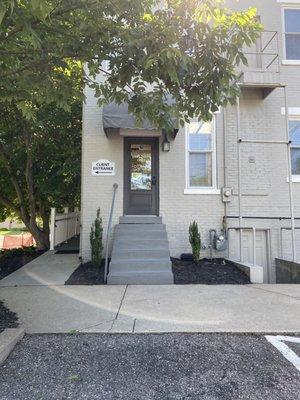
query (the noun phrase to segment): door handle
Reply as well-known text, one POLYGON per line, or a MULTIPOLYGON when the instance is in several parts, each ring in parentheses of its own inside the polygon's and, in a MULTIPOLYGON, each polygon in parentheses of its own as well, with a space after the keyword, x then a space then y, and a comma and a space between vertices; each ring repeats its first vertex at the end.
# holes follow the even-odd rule
POLYGON ((156 185, 156 176, 152 176, 152 180, 151 181, 152 185, 156 185))

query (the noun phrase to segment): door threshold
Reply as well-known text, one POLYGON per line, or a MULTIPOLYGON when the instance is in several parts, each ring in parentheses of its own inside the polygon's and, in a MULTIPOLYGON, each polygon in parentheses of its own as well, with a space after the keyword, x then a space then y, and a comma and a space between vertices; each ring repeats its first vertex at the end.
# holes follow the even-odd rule
POLYGON ((122 216, 127 217, 144 217, 142 218, 149 217, 157 217, 160 215, 150 214, 152 215, 148 214, 125 214, 122 216))

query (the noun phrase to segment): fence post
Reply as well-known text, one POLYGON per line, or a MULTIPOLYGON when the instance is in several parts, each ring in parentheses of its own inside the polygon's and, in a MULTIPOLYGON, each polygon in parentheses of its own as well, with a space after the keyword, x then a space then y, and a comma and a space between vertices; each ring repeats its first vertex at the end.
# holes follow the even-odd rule
POLYGON ((56 212, 56 208, 51 208, 50 223, 50 250, 54 250, 55 244, 55 226, 56 212))
POLYGON ((69 207, 65 207, 64 210, 64 214, 66 214, 66 237, 65 241, 68 241, 69 237, 68 232, 68 226, 69 228, 68 219, 69 207))

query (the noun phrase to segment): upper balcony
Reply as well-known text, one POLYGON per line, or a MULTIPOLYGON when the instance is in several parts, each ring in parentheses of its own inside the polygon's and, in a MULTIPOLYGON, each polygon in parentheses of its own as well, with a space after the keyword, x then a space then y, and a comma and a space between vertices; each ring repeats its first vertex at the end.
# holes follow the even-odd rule
POLYGON ((261 89, 264 97, 265 97, 275 88, 281 86, 280 77, 280 71, 278 33, 277 31, 263 31, 257 41, 250 47, 246 48, 244 54, 248 61, 248 65, 241 68, 242 75, 240 81, 242 88, 246 87, 251 88, 257 88, 261 89))

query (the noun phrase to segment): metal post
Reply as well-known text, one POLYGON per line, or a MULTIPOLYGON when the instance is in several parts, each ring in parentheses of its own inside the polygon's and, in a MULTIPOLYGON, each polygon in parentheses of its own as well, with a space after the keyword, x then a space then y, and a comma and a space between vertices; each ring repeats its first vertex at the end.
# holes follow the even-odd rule
POLYGON ((293 192, 292 172, 291 163, 291 144, 289 134, 289 119, 288 112, 287 97, 286 86, 284 86, 284 92, 285 110, 286 132, 286 137, 288 142, 287 147, 287 156, 288 170, 289 188, 290 210, 291 221, 292 241, 292 258, 294 262, 296 259, 296 254, 295 231, 295 222, 294 215, 293 192))
POLYGON ((253 227, 253 266, 256 266, 256 229, 257 228, 253 227))
POLYGON ((113 195, 112 200, 109 217, 108 221, 106 238, 105 253, 105 260, 104 279, 104 283, 108 282, 107 281, 108 265, 108 256, 109 242, 109 238, 111 226, 112 219, 114 207, 116 192, 118 185, 119 184, 115 183, 113 185, 113 195))
POLYGON ((271 252, 271 230, 269 229, 266 230, 267 234, 267 248, 268 254, 267 267, 267 271, 268 283, 271 283, 271 270, 270 272, 271 266, 272 255, 271 252))
POLYGON ((284 229, 280 228, 280 257, 283 258, 283 230, 284 229))
POLYGON ((65 207, 64 210, 64 214, 67 214, 66 221, 66 239, 65 241, 67 242, 69 237, 68 234, 68 227, 69 229, 68 219, 69 207, 65 207))
POLYGON ((55 226, 56 212, 56 208, 51 208, 50 221, 50 250, 54 250, 55 246, 55 226))
MULTIPOLYGON (((237 152, 238 174, 238 204, 239 222, 239 226, 241 229, 243 223, 242 216, 242 198, 241 177, 241 145, 240 138, 241 140, 240 133, 240 100, 238 96, 237 101, 236 109, 237 131, 237 152)), ((239 236, 240 256, 240 260, 241 262, 243 257, 242 250, 242 231, 240 228, 239 232, 239 236)))

